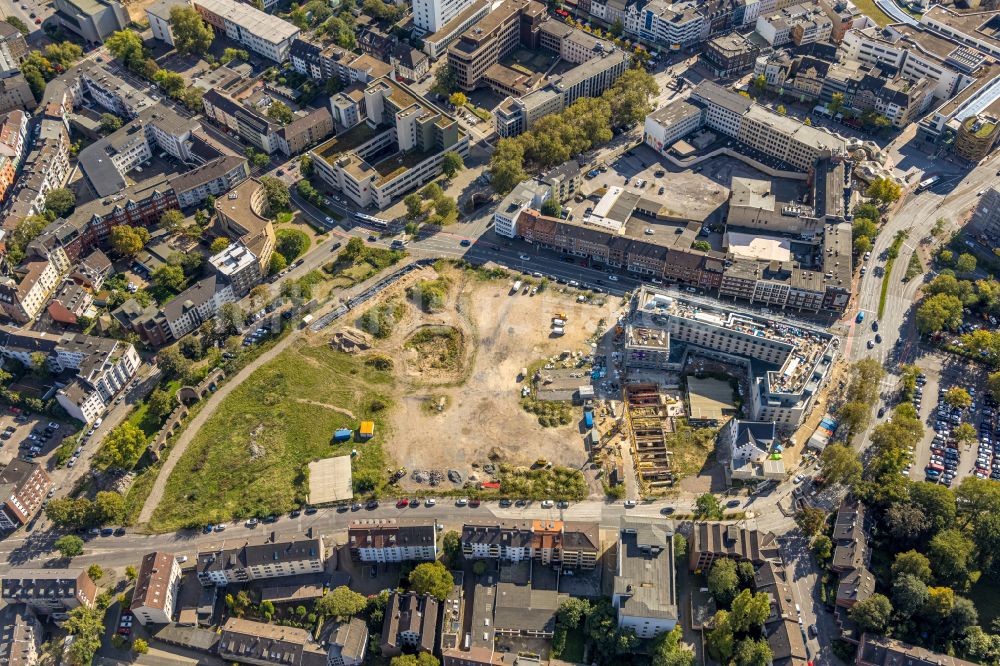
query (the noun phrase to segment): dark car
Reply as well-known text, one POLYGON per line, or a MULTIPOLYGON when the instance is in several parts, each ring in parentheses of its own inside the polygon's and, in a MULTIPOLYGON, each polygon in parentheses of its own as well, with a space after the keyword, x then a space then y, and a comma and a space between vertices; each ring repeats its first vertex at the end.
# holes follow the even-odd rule
POLYGON ((112 536, 114 533, 114 529, 109 527, 108 527, 101 529, 101 536, 107 537, 108 536, 112 536))
POLYGON ((511 506, 512 504, 511 500, 509 499, 501 499, 499 502, 499 506, 502 508, 506 508, 511 506))
POLYGON ((370 500, 366 505, 366 509, 369 510, 373 510, 378 508, 380 503, 376 500, 370 500))
POLYGON ((526 500, 520 499, 515 502, 515 506, 519 507, 523 507, 526 506, 527 502, 526 500))
POLYGON ((471 240, 467 239, 462 239, 459 244, 463 247, 468 247, 472 245, 471 240))
POLYGON ((276 515, 272 514, 263 519, 262 522, 266 524, 272 523, 276 522, 278 518, 276 515))
POLYGON ((885 414, 886 410, 884 406, 880 407, 877 413, 878 418, 882 418, 885 414))
POLYGON ((118 537, 125 536, 126 532, 126 528, 124 527, 120 527, 114 530, 114 536, 118 537))
POLYGON ((300 516, 301 515, 301 511, 297 509, 290 512, 290 518, 296 518, 300 516))
POLYGON ((741 501, 737 499, 734 499, 727 502, 727 507, 734 508, 734 507, 738 507, 741 505, 741 501))
POLYGON ((358 511, 362 509, 362 504, 359 503, 355 503, 350 506, 351 511, 358 511))
POLYGON ((349 511, 351 507, 350 506, 351 505, 344 505, 338 505, 336 509, 337 513, 341 513, 349 511))
POLYGON ((305 514, 307 515, 311 515, 316 513, 317 512, 317 508, 313 506, 307 506, 305 510, 305 514))
POLYGON ((818 630, 817 625, 813 624, 811 624, 808 629, 809 635, 811 638, 815 638, 818 634, 818 630))

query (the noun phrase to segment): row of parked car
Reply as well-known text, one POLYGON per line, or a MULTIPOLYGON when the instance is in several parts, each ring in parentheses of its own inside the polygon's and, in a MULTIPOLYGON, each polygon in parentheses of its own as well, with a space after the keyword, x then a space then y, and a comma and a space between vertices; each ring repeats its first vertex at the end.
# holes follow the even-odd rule
POLYGON ((997 421, 1000 416, 997 404, 991 395, 987 394, 984 399, 984 406, 979 428, 979 444, 976 465, 974 473, 976 477, 983 479, 989 478, 1000 481, 1000 432, 997 421))
MULTIPOLYGON (((935 435, 931 445, 931 454, 929 462, 925 469, 925 477, 927 481, 938 482, 950 487, 956 478, 961 460, 961 453, 952 435, 952 430, 962 423, 965 410, 958 407, 951 407, 945 403, 944 398, 948 388, 940 385, 934 430, 935 435)), ((974 415, 976 407, 974 401, 969 408, 969 413, 974 415)), ((967 389, 974 398, 975 388, 971 387, 967 389)))

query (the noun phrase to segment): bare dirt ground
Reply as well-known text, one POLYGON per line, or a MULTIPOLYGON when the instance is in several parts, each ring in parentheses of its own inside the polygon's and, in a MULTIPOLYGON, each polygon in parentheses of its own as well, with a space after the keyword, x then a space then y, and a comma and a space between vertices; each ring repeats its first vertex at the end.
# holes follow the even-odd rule
MULTIPOLYGON (((535 296, 509 294, 513 279, 482 281, 472 273, 448 267, 443 273, 450 283, 444 309, 434 313, 425 312, 406 296, 405 286, 390 290, 372 305, 395 304, 396 313, 402 313, 389 337, 376 343, 370 353, 381 353, 394 361, 398 386, 392 418, 393 438, 385 447, 396 463, 410 470, 457 469, 467 476, 474 463, 487 463, 491 454, 500 462, 527 465, 542 457, 558 465, 581 469, 587 461, 581 408, 574 408, 574 422, 566 426, 545 428, 520 406, 520 371, 531 364, 560 354, 563 350, 590 352, 590 340, 601 318, 610 321, 615 306, 580 304, 575 301, 576 293, 560 293, 551 287, 535 296), (459 346, 454 363, 435 363, 420 357, 409 341, 415 333, 430 327, 452 327, 458 332, 459 346), (550 337, 550 320, 558 312, 569 316, 563 337, 550 337), (443 403, 442 412, 433 407, 443 403)), ((433 269, 417 272, 407 284, 439 277, 433 269)), ((422 487, 407 476, 402 487, 422 487)), ((347 324, 361 328, 365 324, 360 316, 347 324)))

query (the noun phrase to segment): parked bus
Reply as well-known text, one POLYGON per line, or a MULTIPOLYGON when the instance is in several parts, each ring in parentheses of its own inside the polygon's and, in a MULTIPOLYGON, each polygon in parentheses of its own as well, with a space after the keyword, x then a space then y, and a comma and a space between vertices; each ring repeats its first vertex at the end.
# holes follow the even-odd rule
POLYGON ((932 187, 940 180, 940 176, 934 176, 920 182, 915 192, 922 192, 932 187))

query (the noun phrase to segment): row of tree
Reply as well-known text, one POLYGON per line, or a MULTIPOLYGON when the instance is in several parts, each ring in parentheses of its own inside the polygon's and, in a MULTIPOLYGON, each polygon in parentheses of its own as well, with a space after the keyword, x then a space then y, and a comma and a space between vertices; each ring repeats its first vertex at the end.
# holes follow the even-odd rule
POLYGON ((516 137, 501 139, 490 161, 489 170, 493 187, 498 193, 505 194, 528 177, 529 171, 542 170, 567 161, 571 158, 610 141, 615 128, 641 121, 652 110, 651 101, 659 92, 658 86, 652 76, 643 69, 631 68, 622 74, 608 90, 598 98, 582 97, 560 112, 547 115, 538 120, 530 130, 516 137))

